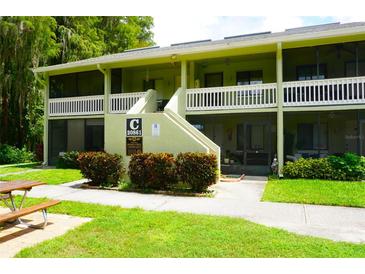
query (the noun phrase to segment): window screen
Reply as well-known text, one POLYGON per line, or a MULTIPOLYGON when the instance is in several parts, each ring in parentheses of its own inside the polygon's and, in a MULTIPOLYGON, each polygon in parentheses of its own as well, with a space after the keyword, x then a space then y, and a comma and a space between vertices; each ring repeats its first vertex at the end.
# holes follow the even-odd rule
POLYGON ((262 84, 263 82, 263 74, 262 70, 259 70, 255 71, 245 71, 237 72, 236 77, 237 81, 236 82, 237 85, 243 85, 262 84))
POLYGON ((358 75, 356 75, 356 61, 346 62, 345 67, 346 77, 350 77, 363 76, 365 75, 365 61, 362 61, 358 62, 358 75))
POLYGON ((223 86, 223 73, 221 72, 217 73, 211 73, 205 74, 205 87, 216 87, 223 86))
POLYGON ((307 65, 297 66, 297 80, 301 81, 306 80, 310 80, 323 79, 327 78, 326 75, 326 65, 324 64, 320 64, 318 68, 319 68, 319 71, 317 73, 317 65, 315 64, 310 64, 312 65, 307 65))
POLYGON ((143 83, 143 90, 146 91, 150 89, 155 89, 155 80, 153 79, 149 79, 151 80, 146 81, 148 80, 144 80, 143 83))
POLYGON ((85 149, 88 151, 99 151, 104 150, 104 122, 103 120, 95 119, 86 120, 85 133, 85 149))
POLYGON ((111 93, 113 94, 117 93, 121 93, 122 91, 122 69, 112 69, 111 72, 111 93))
POLYGON ((307 123, 305 124, 298 124, 297 129, 297 148, 302 150, 323 149, 328 149, 328 127, 327 123, 321 123, 318 128, 318 123, 307 123))
POLYGON ((52 76, 50 78, 50 98, 76 97, 78 96, 100 95, 104 94, 104 78, 103 74, 99 71, 87 71, 89 72, 84 72, 68 74, 52 76))

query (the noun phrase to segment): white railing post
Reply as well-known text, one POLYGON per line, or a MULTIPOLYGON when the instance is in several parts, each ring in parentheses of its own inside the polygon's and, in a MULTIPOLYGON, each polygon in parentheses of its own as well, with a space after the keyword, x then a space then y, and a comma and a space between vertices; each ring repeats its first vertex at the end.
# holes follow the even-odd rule
POLYGON ((189 111, 215 110, 232 109, 254 108, 263 107, 275 107, 277 103, 276 96, 276 83, 271 84, 265 84, 242 86, 216 87, 210 88, 205 88, 187 89, 186 96, 186 110, 189 111))
POLYGON ((104 95, 96 95, 94 96, 73 97, 61 98, 50 98, 48 104, 49 104, 48 111, 50 117, 59 116, 87 115, 92 115, 103 114, 104 107, 103 109, 104 95))
POLYGON ((283 85, 285 93, 284 102, 284 106, 328 105, 353 104, 365 103, 364 93, 365 77, 353 77, 349 78, 341 78, 317 80, 301 81, 284 82, 283 85), (306 94, 308 90, 309 94, 306 94))
POLYGON ((146 92, 131 92, 133 93, 129 93, 111 94, 109 97, 109 112, 112 113, 126 113, 132 108, 134 104, 136 104, 139 99, 146 95, 146 92))

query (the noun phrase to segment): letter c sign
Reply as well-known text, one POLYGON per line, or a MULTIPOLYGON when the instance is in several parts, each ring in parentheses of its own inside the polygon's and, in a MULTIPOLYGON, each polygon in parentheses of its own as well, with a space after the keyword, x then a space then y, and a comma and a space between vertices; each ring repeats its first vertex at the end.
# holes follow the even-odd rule
POLYGON ((137 130, 139 127, 139 123, 140 123, 139 119, 132 119, 130 122, 130 128, 133 130, 137 130))
POLYGON ((140 118, 128 118, 130 119, 126 119, 126 136, 142 136, 142 119, 140 118))

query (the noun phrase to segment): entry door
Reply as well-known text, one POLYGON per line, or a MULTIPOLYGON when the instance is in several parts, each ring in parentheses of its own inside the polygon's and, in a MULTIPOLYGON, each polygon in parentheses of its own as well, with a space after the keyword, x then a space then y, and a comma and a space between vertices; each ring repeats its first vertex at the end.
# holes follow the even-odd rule
POLYGON ((271 159, 271 134, 270 123, 266 122, 259 122, 257 123, 246 123, 245 127, 244 158, 244 165, 270 165, 271 159))
POLYGON ((221 124, 214 124, 213 127, 213 142, 219 146, 222 147, 223 143, 223 125, 221 124))
POLYGON ((57 162, 60 152, 66 152, 67 150, 67 120, 52 120, 50 121, 49 122, 49 150, 48 161, 50 165, 55 165, 57 162))
POLYGON ((100 151, 104 150, 104 121, 101 119, 87 119, 85 123, 85 147, 86 151, 100 151))

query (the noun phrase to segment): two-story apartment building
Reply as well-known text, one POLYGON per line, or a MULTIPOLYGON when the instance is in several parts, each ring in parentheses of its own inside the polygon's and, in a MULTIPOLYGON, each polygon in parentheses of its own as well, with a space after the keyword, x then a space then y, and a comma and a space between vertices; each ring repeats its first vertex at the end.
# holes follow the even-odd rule
POLYGON ((267 173, 276 154, 281 168, 286 160, 302 157, 324 157, 328 155, 349 152, 365 155, 365 22, 342 24, 337 23, 290 29, 276 33, 266 32, 229 37, 216 41, 207 40, 177 44, 162 48, 154 47, 129 50, 122 53, 36 69, 35 73, 45 73, 47 81, 45 89, 45 113, 44 158, 47 164, 53 165, 60 153, 73 150, 103 150, 124 155, 126 162, 133 151, 160 152, 204 151, 217 154, 223 172, 252 173, 267 173))

